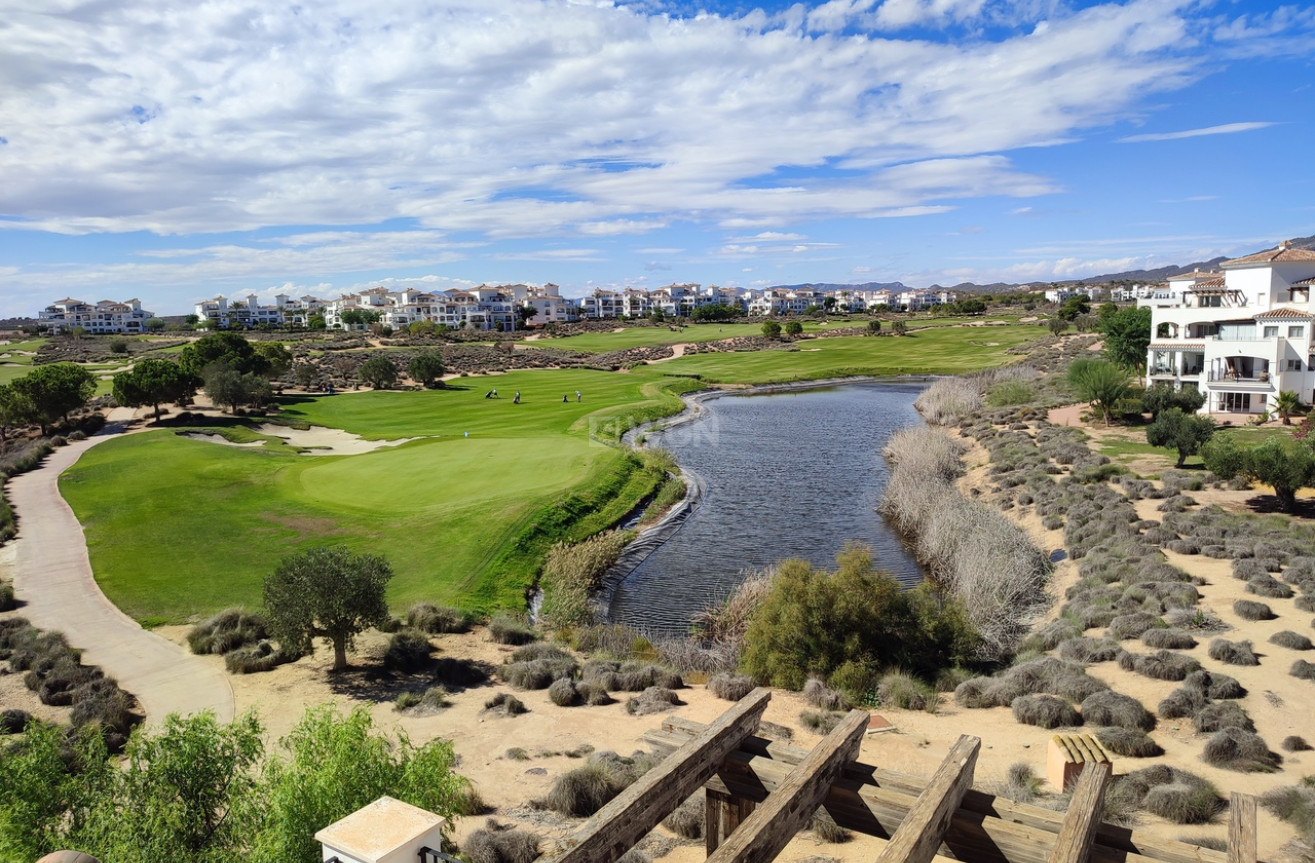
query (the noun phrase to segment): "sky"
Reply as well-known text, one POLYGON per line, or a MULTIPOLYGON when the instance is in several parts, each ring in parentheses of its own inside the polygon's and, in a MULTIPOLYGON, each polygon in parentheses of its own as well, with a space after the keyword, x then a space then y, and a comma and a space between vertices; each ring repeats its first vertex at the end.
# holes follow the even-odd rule
POLYGON ((1315 229, 1315 5, 1223 0, 843 0, 783 2, 624 0, 173 0, 0 0, 0 317, 29 315, 57 299, 139 299, 158 314, 187 314, 195 301, 224 293, 331 297, 370 286, 444 288, 519 282, 560 284, 563 294, 689 282, 745 287, 812 282, 942 284, 1056 280, 1254 252, 1315 229))

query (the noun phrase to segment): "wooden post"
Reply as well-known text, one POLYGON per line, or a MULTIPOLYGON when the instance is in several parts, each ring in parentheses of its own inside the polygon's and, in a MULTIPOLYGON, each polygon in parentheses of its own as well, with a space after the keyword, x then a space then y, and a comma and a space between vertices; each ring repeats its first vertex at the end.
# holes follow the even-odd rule
POLYGON ((856 759, 869 717, 867 713, 853 709, 808 755, 767 798, 718 849, 709 859, 710 863, 770 863, 806 823, 827 794, 847 763, 856 759))
POLYGON ((1258 857, 1257 840, 1257 805, 1255 797, 1234 791, 1230 795, 1230 806, 1228 847, 1229 863, 1256 863, 1258 857))
POLYGON ((972 783, 975 765, 981 742, 979 738, 962 734, 918 798, 878 858, 878 863, 930 863, 941 843, 965 792, 972 783))
POLYGON ((755 803, 750 800, 708 788, 706 792, 705 819, 705 846, 707 855, 711 856, 717 849, 755 809, 755 803))
POLYGON ((569 838, 570 847, 559 855, 551 858, 559 863, 609 863, 619 858, 696 790, 714 776, 727 755, 736 750, 742 741, 754 732, 771 697, 769 690, 757 688, 723 715, 602 808, 569 838))
POLYGON ((1047 863, 1088 863, 1098 827, 1102 819, 1104 795, 1112 774, 1112 765, 1107 762, 1087 761, 1078 779, 1065 817, 1047 863))

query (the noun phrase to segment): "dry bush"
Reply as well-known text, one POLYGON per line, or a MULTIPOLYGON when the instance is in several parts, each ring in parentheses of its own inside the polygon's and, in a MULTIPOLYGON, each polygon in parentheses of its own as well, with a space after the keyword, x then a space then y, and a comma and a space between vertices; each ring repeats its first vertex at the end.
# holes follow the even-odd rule
POLYGON ((1109 623, 1108 637, 1118 640, 1123 640, 1141 637, 1149 629, 1162 625, 1163 621, 1157 615, 1141 611, 1117 616, 1109 623))
POLYGON ((681 704, 675 692, 670 689, 658 686, 650 686, 641 693, 627 700, 626 709, 629 714, 638 716, 666 712, 671 706, 681 704))
POLYGON ((1292 588, 1267 574, 1251 578, 1246 585, 1246 591, 1262 597, 1282 599, 1292 598, 1295 594, 1292 588))
POLYGON ((556 706, 565 707, 573 706, 581 702, 580 694, 574 682, 569 678, 562 677, 553 681, 548 688, 548 697, 556 706))
POLYGON ((1239 617, 1249 621, 1257 621, 1275 619, 1276 616, 1267 604, 1249 600, 1236 600, 1233 606, 1234 611, 1239 617))
POLYGON ((1116 659, 1122 651, 1118 642, 1108 638, 1098 638, 1080 637, 1067 640, 1060 645, 1060 656, 1064 659, 1085 664, 1104 662, 1116 659))
POLYGON ((1053 696, 1043 695, 1024 695, 1014 699, 1011 705, 1014 717, 1018 722, 1047 729, 1082 725, 1082 718, 1068 702, 1053 696))
POLYGON ((408 610, 406 617, 406 626, 428 634, 463 633, 469 630, 471 622, 469 615, 457 609, 425 603, 417 603, 408 610))
POLYGON ((1235 678, 1221 673, 1199 670, 1189 675, 1184 681, 1184 687, 1195 689, 1208 699, 1236 699, 1245 697, 1247 692, 1235 678))
POLYGON ((691 627, 701 640, 728 647, 738 660, 752 615, 771 590, 771 585, 776 573, 775 567, 747 572, 740 583, 722 603, 710 607, 694 615, 691 621, 691 627))
POLYGON ((1168 681, 1182 681, 1190 674, 1200 669, 1200 665, 1194 658, 1164 650, 1160 650, 1150 654, 1137 654, 1125 653, 1120 655, 1119 662, 1121 667, 1152 679, 1168 681))
POLYGON ((1296 660, 1290 668, 1290 675, 1305 680, 1315 681, 1315 665, 1304 660, 1296 660))
POLYGON ((829 813, 820 806, 811 816, 806 829, 812 832, 820 842, 835 844, 847 842, 853 837, 850 831, 838 825, 829 813))
POLYGON ((564 655, 559 658, 546 656, 526 661, 515 661, 505 664, 498 669, 498 673, 501 678, 518 689, 527 690, 540 690, 548 688, 555 681, 562 678, 572 679, 580 667, 573 658, 564 655))
POLYGON ((493 819, 488 819, 485 828, 474 831, 462 844, 462 850, 472 863, 532 863, 539 855, 540 836, 506 825, 502 825, 493 819))
POLYGON ((190 630, 187 636, 188 645, 194 654, 225 654, 238 648, 247 646, 269 637, 262 616, 238 607, 223 610, 190 630))
POLYGON ((586 817, 592 815, 658 763, 657 757, 639 751, 627 758, 612 752, 600 752, 590 755, 586 764, 559 777, 545 799, 538 804, 543 807, 571 817, 586 817))
POLYGON ((1040 791, 1041 781, 1030 764, 1026 762, 1016 762, 1008 768, 1005 781, 1001 790, 1004 796, 1016 802, 1027 803, 1034 801, 1040 791))
POLYGON ((1198 690, 1186 687, 1180 687, 1172 692, 1165 698, 1160 701, 1157 707, 1157 714, 1162 719, 1187 718, 1195 716, 1207 703, 1207 697, 1198 690))
POLYGON ((1022 646, 1023 650, 1032 649, 1042 652, 1052 650, 1071 639, 1082 637, 1084 631, 1079 621, 1073 618, 1065 616, 1046 624, 1033 632, 1022 646))
POLYGON ((1268 639, 1269 643, 1289 649, 1302 651, 1311 650, 1313 646, 1311 639, 1290 630, 1285 630, 1276 633, 1268 639))
POLYGON ((489 674, 484 665, 474 660, 451 657, 439 657, 434 663, 431 677, 433 681, 449 688, 458 689, 481 685, 488 681, 489 674))
POLYGON ((1107 690, 1092 694, 1081 702, 1080 708, 1083 721, 1089 725, 1110 726, 1150 731, 1156 726, 1156 718, 1137 699, 1112 691, 1107 690))
POLYGON ((1231 562, 1232 576, 1243 581, 1248 581, 1254 578, 1260 578, 1267 577, 1268 571, 1260 561, 1253 559, 1238 559, 1231 562))
POLYGON ((817 678, 810 678, 803 688, 802 695, 811 705, 819 709, 829 711, 841 711, 850 709, 849 701, 841 692, 828 686, 821 680, 817 678))
POLYGON ((512 645, 524 645, 536 640, 537 636, 527 625, 520 621, 504 615, 500 615, 493 618, 488 625, 488 632, 491 639, 496 643, 512 645))
POLYGON ((1107 727, 1097 730, 1096 736, 1102 746, 1115 755, 1138 758, 1155 757, 1163 754, 1164 750, 1143 731, 1139 729, 1116 727, 1107 727))
POLYGON ((800 722, 807 728, 820 734, 829 734, 839 723, 845 717, 844 713, 832 711, 805 711, 800 714, 800 722))
POLYGON ((1229 726, 1212 735, 1206 743, 1201 758, 1213 766, 1240 772, 1274 772, 1282 762, 1282 757, 1270 751, 1262 738, 1252 732, 1229 726))
POLYGON ((1235 728, 1254 733, 1255 729, 1254 724, 1245 710, 1234 701, 1222 701, 1208 704, 1199 710, 1193 717, 1193 726, 1198 733, 1211 733, 1230 728, 1235 728))
POLYGON ((1292 735, 1285 738, 1280 744, 1282 749, 1289 752, 1311 751, 1312 747, 1303 737, 1296 735, 1292 735))
POLYGON ((1259 666, 1259 661, 1253 651, 1252 641, 1247 640, 1234 642, 1223 639, 1215 639, 1209 644, 1208 653, 1210 658, 1227 664, 1241 666, 1259 666))
POLYGON ((734 671, 738 667, 741 646, 734 645, 692 637, 661 639, 654 644, 662 662, 683 673, 694 673, 711 674, 734 671))
POLYGON ((701 787, 662 821, 663 826, 682 838, 696 840, 703 838, 705 822, 706 794, 701 787))
POLYGON ((1154 627, 1145 631, 1141 637, 1142 643, 1151 648, 1170 649, 1176 650, 1193 648, 1198 644, 1190 633, 1180 629, 1154 627))
POLYGON ((1164 617, 1170 626, 1186 630, 1204 633, 1224 631, 1231 627, 1214 614, 1200 609, 1184 609, 1171 609, 1164 617))
POLYGON ((950 425, 956 423, 963 417, 976 411, 982 407, 984 402, 983 390, 977 383, 962 376, 938 378, 916 399, 914 405, 928 423, 935 425, 950 425))
POLYGON ((383 664, 386 669, 407 673, 423 669, 430 661, 432 649, 427 635, 416 630, 407 629, 390 635, 388 646, 383 657, 383 664))
POLYGON ((262 640, 253 645, 232 650, 224 656, 226 669, 232 674, 247 674, 267 672, 279 666, 297 660, 297 656, 275 648, 268 640, 262 640))
MULTIPOLYGON (((1213 784, 1188 772, 1161 765, 1155 765, 1114 778, 1106 796, 1107 818, 1112 811, 1126 813, 1140 809, 1144 809, 1176 823, 1204 823, 1210 821, 1225 805, 1213 784)), ((1119 821, 1126 824, 1126 815, 1119 821)))
POLYGON ((1277 817, 1291 824, 1306 843, 1315 845, 1315 788, 1308 783, 1271 790, 1260 797, 1260 802, 1277 817))
POLYGON ((745 697, 757 687, 754 680, 748 676, 725 673, 721 673, 710 678, 707 684, 707 689, 717 697, 728 701, 737 702, 745 697))
POLYGON ((590 596, 597 591, 606 572, 618 559, 630 537, 628 531, 612 530, 594 536, 575 544, 555 543, 545 557, 541 578, 543 601, 540 613, 542 619, 550 628, 559 629, 569 626, 587 626, 594 623, 595 615, 590 603, 590 596))
POLYGON ((483 709, 505 716, 513 716, 525 713, 529 711, 520 700, 509 693, 499 692, 487 699, 483 709))

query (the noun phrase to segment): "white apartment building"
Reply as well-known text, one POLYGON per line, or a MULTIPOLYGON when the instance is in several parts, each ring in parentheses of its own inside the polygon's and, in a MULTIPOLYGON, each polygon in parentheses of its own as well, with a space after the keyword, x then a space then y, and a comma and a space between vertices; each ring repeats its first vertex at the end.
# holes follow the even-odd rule
POLYGON ((326 302, 323 309, 326 325, 330 330, 351 328, 343 320, 343 314, 349 311, 368 311, 380 314, 379 322, 396 330, 417 322, 429 321, 455 329, 470 328, 481 330, 511 330, 516 318, 514 292, 507 288, 482 285, 469 291, 457 290, 426 292, 411 290, 392 292, 382 287, 370 288, 326 302))
POLYGON ((195 304, 194 311, 198 318, 211 321, 218 327, 229 328, 252 328, 263 324, 277 327, 289 325, 307 326, 311 315, 322 312, 324 302, 310 295, 295 299, 283 294, 277 295, 273 305, 260 305, 256 294, 252 293, 244 300, 239 298, 227 299, 221 295, 195 304))
POLYGON ((1276 248, 1221 263, 1220 273, 1190 273, 1169 280, 1179 297, 1176 303, 1156 299, 1141 301, 1152 308, 1152 340, 1148 349, 1147 384, 1168 383, 1176 388, 1194 387, 1208 394, 1202 413, 1259 413, 1273 408, 1279 391, 1295 391, 1303 402, 1315 402, 1315 334, 1315 310, 1309 295, 1315 284, 1315 251, 1294 248, 1286 241, 1276 248))
POLYGON ((67 332, 79 327, 89 334, 139 334, 145 332, 145 321, 154 317, 154 313, 142 309, 138 299, 132 299, 121 302, 102 300, 92 304, 77 299, 65 298, 49 305, 38 313, 38 325, 46 327, 53 333, 67 332))

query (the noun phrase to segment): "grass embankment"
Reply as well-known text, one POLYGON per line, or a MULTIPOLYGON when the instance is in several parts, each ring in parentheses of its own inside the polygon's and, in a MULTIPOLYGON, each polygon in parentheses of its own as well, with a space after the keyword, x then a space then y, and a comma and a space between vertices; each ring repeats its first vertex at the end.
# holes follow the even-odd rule
MULTIPOLYGON (((898 338, 832 338, 804 342, 800 351, 701 355, 620 373, 576 369, 523 371, 453 380, 447 390, 361 393, 287 399, 282 420, 338 428, 373 439, 423 438, 363 455, 307 457, 282 444, 240 449, 185 439, 165 430, 109 441, 92 449, 61 480, 62 491, 85 526, 94 571, 105 593, 129 615, 181 621, 237 604, 259 606, 261 581, 283 556, 332 542, 387 555, 396 573, 388 597, 395 609, 423 600, 484 612, 520 606, 551 543, 578 540, 610 526, 663 483, 661 471, 605 443, 635 424, 679 411, 678 393, 702 386, 694 375, 721 382, 762 383, 856 374, 957 371, 1001 364, 1008 348, 1039 332, 1033 327, 996 327, 989 330, 949 328, 898 338), (484 398, 496 386, 501 399, 484 398)), ((225 427, 223 436, 242 443, 262 436, 240 427, 225 427)))
POLYGON ((46 339, 32 339, 30 340, 0 344, 0 375, 0 385, 9 384, 14 380, 27 374, 31 369, 36 351, 45 343, 46 339))

